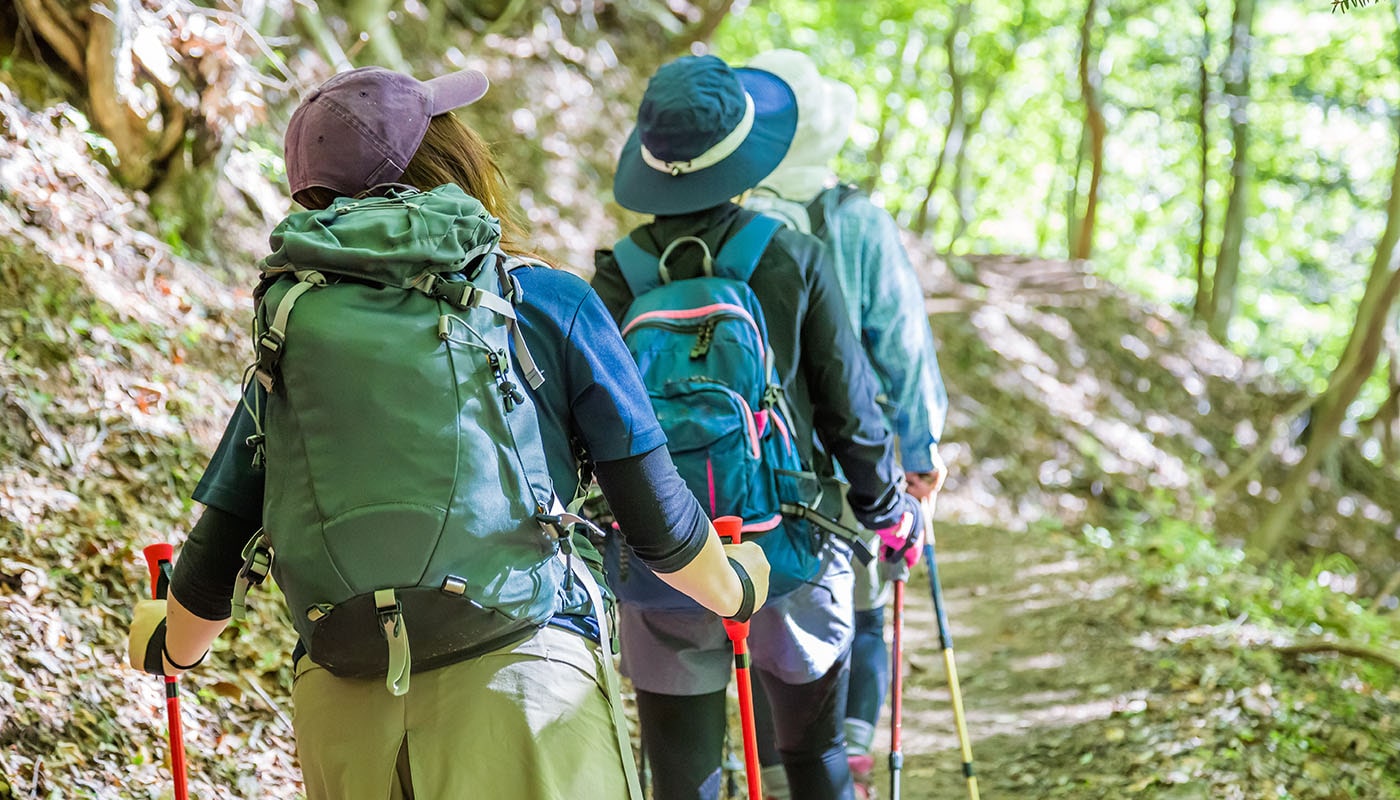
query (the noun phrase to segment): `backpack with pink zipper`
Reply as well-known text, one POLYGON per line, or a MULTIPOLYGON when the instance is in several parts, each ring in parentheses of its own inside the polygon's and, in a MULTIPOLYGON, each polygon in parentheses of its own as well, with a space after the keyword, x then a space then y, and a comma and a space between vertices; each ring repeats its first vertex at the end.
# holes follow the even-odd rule
MULTIPOLYGON (((820 487, 814 473, 803 463, 792 434, 791 417, 780 386, 761 307, 748 282, 762 254, 782 223, 760 214, 729 238, 712 259, 703 240, 686 236, 671 243, 660 257, 650 255, 626 237, 614 247, 614 256, 635 297, 622 323, 623 339, 637 363, 656 415, 667 437, 669 452, 683 478, 711 518, 729 515, 741 517, 743 538, 760 544, 772 565, 770 599, 816 578, 820 570, 819 553, 824 526, 812 525, 812 507, 820 487), (700 247, 703 252, 703 276, 672 281, 665 262, 679 247, 700 247)), ((660 581, 638 561, 630 561, 613 587, 623 600, 655 608, 693 608, 696 604, 660 581)))

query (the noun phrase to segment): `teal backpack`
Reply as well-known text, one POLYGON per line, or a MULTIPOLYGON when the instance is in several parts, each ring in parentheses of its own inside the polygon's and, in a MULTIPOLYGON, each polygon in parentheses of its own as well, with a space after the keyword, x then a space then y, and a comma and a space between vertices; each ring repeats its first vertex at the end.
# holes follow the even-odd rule
MULTIPOLYGON (((743 538, 759 543, 771 565, 769 597, 778 597, 818 578, 821 568, 820 550, 824 532, 855 540, 854 534, 814 511, 820 490, 818 479, 799 455, 790 412, 780 386, 762 310, 748 282, 781 222, 768 216, 755 215, 712 256, 702 239, 686 236, 671 243, 659 258, 644 251, 628 237, 614 245, 613 255, 634 297, 622 323, 623 339, 635 359, 679 473, 709 516, 735 515, 743 519, 743 538), (666 263, 670 255, 681 246, 701 247, 703 276, 673 281, 666 263)), ((614 589, 622 600, 654 609, 693 609, 699 606, 661 581, 647 568, 631 563, 623 546, 612 542, 607 553, 614 589)))
POLYGON ((428 192, 339 200, 325 210, 291 214, 272 234, 273 253, 264 260, 255 324, 257 362, 250 370, 265 391, 266 408, 249 409, 261 428, 253 439, 266 468, 262 535, 250 545, 235 605, 240 611, 246 586, 270 570, 285 596, 296 629, 312 660, 341 677, 382 677, 395 695, 407 691, 409 674, 479 655, 529 637, 554 614, 570 568, 556 554, 566 541, 550 481, 532 400, 515 382, 512 353, 533 388, 542 382, 514 319, 521 288, 509 272, 516 265, 498 249, 499 225, 478 202, 450 184, 428 192))

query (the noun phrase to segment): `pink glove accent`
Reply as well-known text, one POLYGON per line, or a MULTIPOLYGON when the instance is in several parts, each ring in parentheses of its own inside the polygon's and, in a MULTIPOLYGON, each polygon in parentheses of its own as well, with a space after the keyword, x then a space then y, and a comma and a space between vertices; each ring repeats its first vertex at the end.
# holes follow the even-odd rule
POLYGON ((882 543, 879 556, 881 560, 892 561, 897 558, 896 554, 909 542, 909 546, 902 554, 905 563, 911 568, 920 560, 924 530, 913 531, 914 515, 910 512, 904 512, 897 524, 876 531, 882 543))

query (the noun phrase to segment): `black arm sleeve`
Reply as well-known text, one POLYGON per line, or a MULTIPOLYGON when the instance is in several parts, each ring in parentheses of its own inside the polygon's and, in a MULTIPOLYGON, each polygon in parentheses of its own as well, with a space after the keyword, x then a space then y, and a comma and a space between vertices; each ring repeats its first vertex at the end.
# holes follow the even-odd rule
POLYGON ((211 506, 205 509, 182 547, 174 568, 170 591, 186 609, 198 617, 212 621, 225 620, 231 615, 231 602, 238 573, 243 563, 242 550, 257 531, 258 524, 211 506))
POLYGON ((709 522, 700 505, 678 473, 664 445, 641 455, 596 463, 595 476, 627 543, 646 564, 658 573, 672 573, 689 564, 703 548, 709 529, 709 522))

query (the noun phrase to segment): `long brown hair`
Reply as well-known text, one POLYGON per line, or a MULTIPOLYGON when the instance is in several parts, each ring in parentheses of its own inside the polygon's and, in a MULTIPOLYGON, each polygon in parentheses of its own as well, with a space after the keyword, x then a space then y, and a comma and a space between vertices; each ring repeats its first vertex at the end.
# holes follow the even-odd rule
MULTIPOLYGON (((523 228, 516 219, 506 198, 506 181, 487 144, 477 133, 450 112, 431 117, 423 139, 398 182, 425 191, 450 183, 455 184, 468 194, 480 201, 487 211, 500 221, 502 234, 501 247, 508 253, 538 257, 528 251, 523 228)), ((339 194, 323 187, 311 187, 298 193, 295 199, 305 207, 314 209, 327 208, 339 194)))

